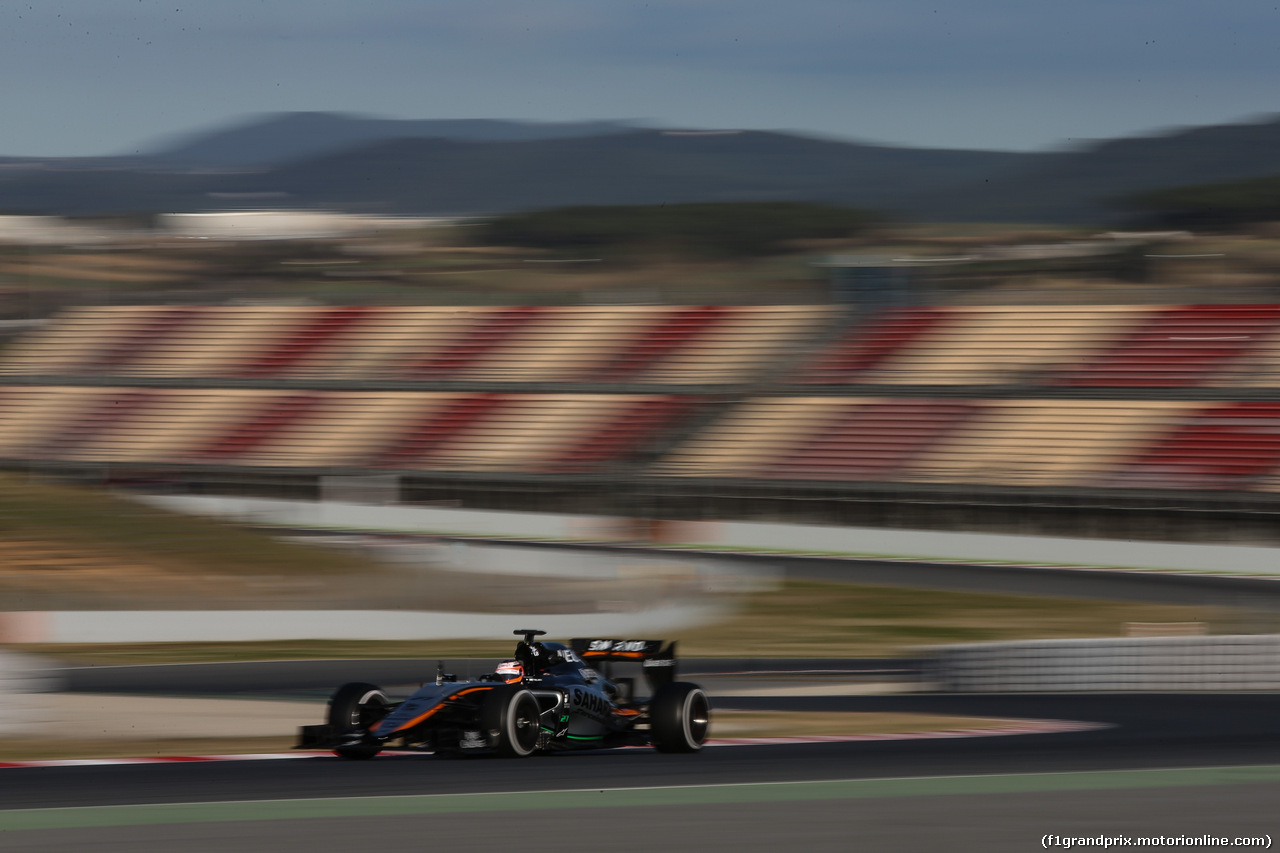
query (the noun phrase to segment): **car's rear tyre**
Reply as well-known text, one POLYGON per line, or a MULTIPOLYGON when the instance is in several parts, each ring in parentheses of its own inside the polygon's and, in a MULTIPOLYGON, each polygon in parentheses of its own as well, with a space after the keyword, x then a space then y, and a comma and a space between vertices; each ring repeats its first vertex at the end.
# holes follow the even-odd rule
MULTIPOLYGON (((390 703, 384 692, 374 684, 356 682, 342 685, 330 698, 327 716, 327 722, 338 736, 357 730, 364 731, 387 715, 390 703)), ((365 760, 377 755, 381 749, 377 744, 360 744, 333 748, 334 753, 346 759, 365 760)))
POLYGON ((710 723, 710 703, 704 691, 696 684, 684 682, 673 682, 660 686, 651 700, 649 709, 651 742, 658 751, 666 753, 690 753, 699 751, 707 739, 710 723))
POLYGON ((518 685, 505 685, 491 690, 485 695, 481 710, 481 723, 493 746, 500 755, 515 758, 526 757, 535 753, 540 735, 540 706, 532 693, 518 685))

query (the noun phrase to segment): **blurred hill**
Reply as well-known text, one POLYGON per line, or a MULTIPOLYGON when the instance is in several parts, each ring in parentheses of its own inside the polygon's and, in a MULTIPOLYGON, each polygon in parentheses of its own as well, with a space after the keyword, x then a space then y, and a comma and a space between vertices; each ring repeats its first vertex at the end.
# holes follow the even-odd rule
POLYGON ((1262 223, 1280 222, 1280 174, 1258 178, 1166 188, 1135 194, 1123 200, 1136 210, 1145 211, 1155 225, 1168 228, 1225 231, 1262 223))
POLYGON ((757 131, 706 135, 664 131, 635 131, 627 134, 501 143, 480 143, 449 140, 394 140, 277 168, 269 173, 247 176, 238 185, 246 193, 280 192, 303 205, 379 206, 401 213, 480 214, 577 205, 630 205, 749 201, 814 201, 886 208, 905 191, 918 191, 975 179, 1032 155, 881 147, 757 131))
POLYGON ((36 161, 7 167, 0 178, 0 212, 85 215, 282 207, 319 207, 352 211, 429 215, 473 215, 565 206, 750 201, 817 201, 891 208, 900 196, 976 181, 1043 154, 896 148, 756 131, 713 133, 629 129, 613 124, 537 126, 506 122, 381 122, 302 113, 194 140, 150 156, 36 161), (255 169, 244 164, 271 161, 307 147, 323 152, 255 169), (343 147, 380 129, 389 137, 343 147), (443 135, 423 139, 414 130, 437 126, 443 135), (588 135, 555 136, 575 129, 588 135))
POLYGON ((1113 200, 1148 190, 1280 174, 1280 119, 1169 131, 1161 134, 1090 143, 1070 150, 1036 153, 905 148, 761 131, 710 132, 639 129, 615 122, 544 124, 482 120, 400 121, 313 113, 262 117, 231 128, 183 138, 146 154, 123 158, 10 161, 0 171, 0 212, 78 215, 282 207, 317 207, 362 212, 432 215, 478 215, 565 206, 750 201, 809 201, 878 209, 915 221, 987 221, 1086 224, 1114 223, 1128 213, 1113 200))
POLYGON ((1280 174, 1280 117, 1272 116, 1264 121, 1184 129, 1161 134, 1097 142, 1073 150, 1046 155, 979 182, 961 187, 924 193, 905 200, 906 209, 938 221, 984 221, 1082 223, 1123 215, 1131 206, 1115 203, 1126 196, 1155 189, 1235 180, 1280 174))
POLYGON ((298 112, 258 116, 228 128, 183 135, 163 144, 146 157, 164 163, 210 168, 259 167, 312 157, 391 139, 446 139, 470 141, 521 141, 604 135, 627 132, 634 128, 624 123, 605 121, 590 122, 542 123, 479 119, 445 120, 397 120, 318 112, 298 112))

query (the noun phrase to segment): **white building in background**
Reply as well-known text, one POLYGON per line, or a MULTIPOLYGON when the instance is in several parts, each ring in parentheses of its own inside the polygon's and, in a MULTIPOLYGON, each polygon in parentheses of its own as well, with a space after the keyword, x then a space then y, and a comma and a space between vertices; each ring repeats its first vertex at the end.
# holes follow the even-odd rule
POLYGON ((46 245, 63 246, 100 244, 114 239, 114 233, 107 231, 99 224, 86 224, 69 221, 58 217, 48 216, 0 215, 0 244, 19 245, 46 245))
POLYGON ((157 221, 157 236, 224 241, 310 239, 335 239, 374 235, 379 233, 434 226, 454 225, 457 220, 449 218, 384 217, 327 211, 291 210, 254 210, 162 214, 157 221))
POLYGON ((253 210, 198 213, 169 213, 158 215, 154 230, 132 224, 97 221, 75 221, 53 216, 0 215, 0 245, 86 247, 138 242, 154 238, 196 239, 223 242, 277 240, 338 239, 373 236, 427 227, 446 227, 455 225, 464 220, 448 217, 388 217, 327 211, 291 210, 253 210))

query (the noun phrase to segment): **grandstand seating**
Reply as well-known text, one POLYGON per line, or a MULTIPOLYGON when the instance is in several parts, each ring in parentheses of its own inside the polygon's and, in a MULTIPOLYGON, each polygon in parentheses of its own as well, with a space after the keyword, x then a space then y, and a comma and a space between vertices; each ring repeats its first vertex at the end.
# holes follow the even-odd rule
POLYGON ((1120 464, 1110 478, 1100 485, 1130 487, 1196 489, 1247 489, 1280 465, 1280 402, 1249 402, 1204 405, 1190 412, 1157 440, 1149 443, 1120 464))
POLYGON ((299 393, 282 393, 264 398, 261 405, 232 429, 217 436, 194 450, 194 459, 213 461, 226 458, 236 458, 252 452, 271 437, 287 430, 312 416, 322 404, 321 394, 303 392, 299 393))
MULTIPOLYGON (((179 326, 159 335, 139 341, 130 357, 117 363, 111 371, 113 375, 133 377, 172 377, 193 378, 242 376, 248 368, 270 355, 272 341, 281 336, 292 336, 306 319, 291 308, 275 306, 255 307, 235 306, 194 308, 179 326)), ((88 361, 76 372, 101 373, 94 361, 88 361)))
POLYGON ((4 407, 0 414, 0 458, 34 458, 34 450, 49 437, 81 421, 80 412, 99 399, 111 393, 111 389, 46 386, 4 388, 4 407))
POLYGON ((916 457, 909 477, 917 482, 966 483, 1011 486, 1087 487, 1099 484, 1123 460, 1149 445, 1198 404, 1176 401, 1142 400, 984 400, 967 422, 916 457))
POLYGON ((107 374, 114 373, 134 359, 142 349, 152 346, 157 339, 178 335, 195 313, 190 307, 177 307, 157 308, 145 307, 128 309, 127 314, 133 315, 133 322, 110 342, 105 348, 94 354, 91 363, 85 365, 86 370, 107 374))
POLYGON ((572 382, 582 381, 615 352, 642 334, 646 325, 659 315, 659 309, 626 310, 598 308, 560 307, 539 309, 536 315, 477 354, 467 365, 458 367, 444 377, 453 381, 472 382, 519 382, 523 381, 572 382))
POLYGON ((7 373, 35 373, 43 375, 82 374, 95 372, 91 366, 99 362, 98 356, 109 353, 124 339, 139 318, 168 309, 151 307, 140 309, 130 308, 90 307, 70 310, 59 315, 45 328, 21 338, 6 351, 3 370, 7 373))
POLYGON ((75 309, 8 347, 0 367, 15 383, 0 387, 0 458, 56 464, 133 464, 555 475, 616 471, 621 463, 658 477, 842 483, 962 484, 1065 489, 1280 490, 1280 403, 1266 400, 1280 380, 1280 306, 954 306, 895 308, 842 330, 847 315, 829 306, 331 307, 238 305, 75 309), (395 391, 367 390, 371 380, 405 383, 395 391))
POLYGON ((618 412, 627 408, 627 403, 614 395, 588 395, 533 394, 514 396, 482 427, 459 436, 445 446, 435 457, 438 465, 447 463, 450 468, 536 472, 545 470, 552 459, 591 444, 588 437, 600 422, 614 419, 618 412))
POLYGON ((1280 305, 1198 305, 1194 306, 1175 306, 1153 311, 1112 346, 1076 367, 1064 370, 1058 382, 1065 385, 1081 386, 1165 387, 1198 385, 1244 358, 1269 334, 1275 332, 1280 324, 1280 305))
POLYGON ((697 339, 715 325, 727 311, 719 306, 699 306, 680 309, 663 317, 643 334, 632 341, 630 346, 615 355, 613 359, 598 371, 595 378, 599 381, 612 382, 634 381, 639 376, 662 361, 664 357, 697 339))
POLYGON ((798 377, 804 384, 964 385, 1037 384, 1045 371, 1087 357, 1140 319, 1144 310, 1134 306, 950 306, 887 310, 863 324, 850 328, 842 337, 819 353, 798 377))
POLYGON ((866 324, 852 329, 818 355, 809 368, 800 374, 798 381, 809 384, 849 384, 861 382, 893 354, 907 347, 947 319, 946 311, 933 307, 891 308, 866 324))
POLYGON ((144 408, 155 392, 147 389, 96 389, 91 403, 82 407, 76 418, 65 421, 33 441, 30 450, 31 455, 40 458, 74 458, 76 450, 83 444, 104 433, 113 430, 136 415, 139 410, 144 408))
POLYGON ((326 345, 332 346, 334 340, 346 334, 366 316, 366 311, 358 307, 339 307, 316 312, 303 323, 273 341, 271 346, 242 368, 241 375, 250 377, 286 375, 292 367, 326 345))
POLYGON ((0 374, 255 379, 382 380, 412 382, 591 382, 681 384, 746 382, 826 329, 840 315, 826 306, 785 306, 424 308, 257 306, 197 306, 173 308, 96 308, 72 312, 17 343, 0 367, 0 374))
POLYGON ((130 418, 114 423, 60 456, 62 460, 111 463, 166 463, 204 462, 193 457, 192 448, 206 446, 244 420, 248 412, 257 410, 263 400, 272 396, 275 392, 251 389, 155 389, 142 407, 138 407, 130 418))
POLYGON ((0 387, 0 400, 7 401, 0 422, 0 458, 42 461, 216 464, 241 466, 399 468, 425 470, 517 470, 533 473, 587 472, 629 458, 691 408, 691 399, 665 395, 430 392, 287 391, 260 389, 205 389, 69 387, 0 387))
POLYGON ((668 427, 679 419, 694 403, 688 397, 648 397, 625 400, 608 417, 595 423, 592 429, 582 432, 583 441, 562 448, 543 463, 542 470, 557 473, 579 472, 589 470, 593 465, 614 458, 624 458, 644 449, 644 443, 655 440, 668 427))
POLYGON ((323 395, 323 405, 312 411, 309 415, 267 435, 252 449, 235 459, 238 464, 260 466, 348 468, 367 466, 372 467, 371 452, 386 447, 416 422, 454 401, 458 394, 404 392, 330 392, 323 395))
POLYGON ((428 467, 431 456, 437 454, 459 435, 474 429, 477 423, 507 403, 508 399, 503 394, 459 394, 449 399, 446 405, 432 409, 427 415, 411 425, 409 429, 396 436, 393 442, 370 460, 373 467, 414 467, 415 463, 428 467))
POLYGON ((861 381, 877 384, 965 385, 1038 384, 1047 370, 1082 359, 1131 325, 1140 312, 1131 306, 1110 306, 1083 308, 1073 306, 999 307, 953 307, 940 312, 947 319, 935 322, 928 331, 888 356, 861 381))
POLYGON ((740 404, 672 450, 655 468, 655 473, 670 476, 753 477, 786 449, 802 442, 833 419, 838 411, 847 401, 841 398, 768 397, 751 399, 740 404))
POLYGON ((713 321, 709 315, 700 315, 704 324, 693 333, 686 326, 678 329, 673 340, 669 337, 662 338, 670 345, 666 352, 667 358, 658 359, 647 369, 631 374, 635 381, 657 384, 731 384, 767 375, 777 362, 824 331, 832 322, 829 311, 815 306, 749 306, 723 310, 713 321))
POLYGON ((805 384, 976 385, 1064 385, 1078 387, 1176 387, 1233 384, 1280 384, 1280 306, 1260 305, 1146 306, 953 306, 889 310, 854 328, 816 355, 797 380, 805 384))
POLYGON ((657 469, 657 473, 681 476, 746 477, 774 479, 962 483, 1026 486, 1088 486, 1116 478, 1130 459, 1158 445, 1180 420, 1200 410, 1206 404, 1178 401, 989 400, 777 397, 748 401, 716 425, 679 446, 657 469))
POLYGON ((1221 369, 1201 383, 1209 387, 1238 388, 1259 388, 1280 387, 1280 325, 1258 335, 1254 345, 1243 348, 1237 356, 1225 361, 1221 369))
POLYGON ((423 364, 442 357, 457 341, 464 340, 482 322, 487 309, 459 307, 446 309, 420 308, 370 309, 357 334, 315 349, 308 358, 294 367, 289 376, 298 378, 323 377, 341 380, 422 378, 415 374, 423 364))
POLYGON ((888 400, 851 400, 835 412, 835 417, 805 441, 794 446, 761 471, 761 477, 814 480, 898 480, 909 466, 912 458, 964 422, 971 413, 973 403, 963 400, 935 400, 892 399, 888 400))
POLYGON ((469 328, 466 334, 454 336, 447 346, 427 357, 408 366, 406 372, 410 378, 447 379, 462 373, 478 358, 511 338, 523 327, 532 322, 540 309, 533 307, 517 307, 488 312, 469 328))

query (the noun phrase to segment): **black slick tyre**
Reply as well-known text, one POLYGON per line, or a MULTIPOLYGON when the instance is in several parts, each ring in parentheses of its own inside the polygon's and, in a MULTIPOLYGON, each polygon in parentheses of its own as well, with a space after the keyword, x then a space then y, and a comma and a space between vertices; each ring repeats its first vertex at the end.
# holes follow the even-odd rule
POLYGON ((518 685, 505 685, 488 691, 483 700, 481 711, 481 724, 495 750, 504 757, 521 758, 533 754, 536 750, 540 734, 540 706, 532 693, 518 685))
POLYGON ((651 742, 658 751, 666 753, 691 753, 700 751, 707 738, 710 724, 710 704, 705 692, 696 684, 685 682, 673 682, 660 686, 650 702, 649 713, 651 742))
MULTIPOLYGON (((329 700, 327 722, 339 736, 356 730, 363 731, 387 715, 390 703, 384 692, 374 684, 355 682, 342 685, 329 700)), ((380 747, 374 743, 334 747, 334 753, 346 759, 363 760, 372 758, 380 752, 380 747)))

